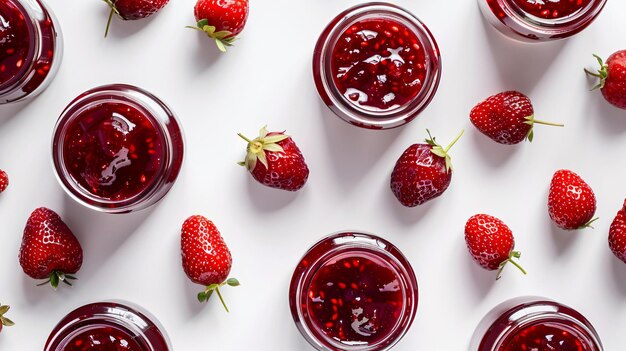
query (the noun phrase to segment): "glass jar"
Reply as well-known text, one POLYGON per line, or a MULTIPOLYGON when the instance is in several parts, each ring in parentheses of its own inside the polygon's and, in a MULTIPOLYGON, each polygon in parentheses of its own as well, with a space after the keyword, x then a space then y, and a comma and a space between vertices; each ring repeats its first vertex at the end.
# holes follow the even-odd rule
POLYGON ((486 20, 502 33, 511 38, 523 41, 533 42, 560 39, 572 36, 583 30, 592 23, 602 10, 607 0, 582 0, 573 4, 571 1, 561 0, 554 1, 543 4, 526 0, 478 0, 479 5, 486 20))
POLYGON ((15 102, 34 97, 43 91, 49 84, 56 74, 61 63, 63 47, 62 36, 58 22, 53 14, 42 0, 3 0, 0 4, 0 50, 3 54, 0 58, 0 104, 15 102))
POLYGON ((522 297, 507 301, 499 305, 486 315, 475 331, 471 346, 469 351, 505 351, 559 349, 589 351, 604 351, 597 333, 589 321, 581 314, 572 308, 544 298, 534 297, 522 297))
POLYGON ((352 125, 372 129, 386 129, 401 126, 411 121, 430 103, 438 88, 441 72, 441 62, 440 53, 434 37, 425 25, 416 17, 405 9, 388 3, 374 2, 355 6, 343 12, 330 22, 319 37, 313 56, 313 74, 318 93, 325 104, 338 116, 352 125))
POLYGON ((85 346, 92 346, 96 345, 107 350, 126 351, 168 351, 172 349, 167 336, 162 327, 155 318, 138 306, 129 307, 125 304, 114 302, 102 302, 85 305, 71 312, 58 323, 51 333, 44 347, 44 351, 80 351, 85 350, 85 346))
POLYGON ((403 337, 410 327, 415 316, 418 302, 418 288, 415 274, 407 259, 397 248, 387 241, 374 235, 354 232, 343 232, 327 237, 316 244, 306 253, 296 268, 291 283, 289 296, 291 312, 296 325, 303 336, 315 349, 322 351, 376 351, 389 350, 403 337))
POLYGON ((156 203, 170 190, 178 175, 183 161, 184 139, 180 124, 171 110, 159 99, 145 90, 129 85, 114 84, 95 88, 80 95, 63 111, 55 127, 52 146, 53 162, 59 182, 71 197, 90 208, 109 213, 124 213, 143 209, 156 203))

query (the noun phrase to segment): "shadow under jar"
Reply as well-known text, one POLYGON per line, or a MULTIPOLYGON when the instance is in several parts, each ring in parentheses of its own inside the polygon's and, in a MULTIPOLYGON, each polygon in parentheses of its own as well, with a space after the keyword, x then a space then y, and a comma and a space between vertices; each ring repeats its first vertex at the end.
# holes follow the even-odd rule
POLYGON ((567 38, 576 34, 583 30, 592 23, 602 10, 607 0, 552 0, 548 1, 526 0, 478 0, 480 8, 486 20, 502 33, 511 38, 528 42, 544 41, 567 38))
POLYGON ((60 183, 71 197, 90 208, 109 213, 125 213, 143 209, 156 203, 170 190, 178 175, 183 161, 184 139, 181 127, 173 112, 160 100, 149 92, 133 86, 116 84, 99 87, 88 91, 79 96, 64 110, 55 127, 52 148, 54 166, 60 183))
POLYGON ((532 350, 579 351, 604 351, 596 331, 588 320, 578 312, 567 306, 544 298, 534 297, 522 297, 509 300, 497 306, 484 317, 475 332, 469 351, 527 351, 532 350))
POLYGON ((323 101, 337 116, 356 126, 372 129, 386 129, 401 126, 413 120, 431 101, 437 90, 441 73, 441 60, 439 50, 435 39, 428 29, 417 17, 400 7, 382 2, 376 2, 355 6, 343 12, 330 22, 318 39, 313 56, 313 74, 318 93, 323 101))
POLYGON ((42 0, 1 0, 0 8, 0 104, 15 102, 34 97, 43 91, 49 84, 55 76, 62 59, 63 43, 59 25, 55 17, 42 0))
POLYGON ((101 302, 83 306, 71 312, 59 322, 50 335, 43 351, 85 351, 89 350, 110 351, 168 351, 172 349, 165 333, 156 320, 145 311, 136 306, 130 307, 124 304, 113 302, 101 302))
POLYGON ((416 314, 418 299, 418 287, 414 272, 406 258, 395 246, 383 239, 373 235, 353 232, 342 232, 328 237, 315 244, 304 256, 296 268, 291 282, 289 295, 291 312, 297 327, 305 339, 318 351, 378 351, 389 350, 403 337, 410 327, 416 314))

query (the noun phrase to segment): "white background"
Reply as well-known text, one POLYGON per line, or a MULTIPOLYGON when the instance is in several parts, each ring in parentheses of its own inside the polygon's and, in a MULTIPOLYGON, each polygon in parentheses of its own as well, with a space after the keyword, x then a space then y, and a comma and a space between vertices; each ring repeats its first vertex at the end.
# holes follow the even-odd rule
POLYGON ((125 23, 115 18, 108 40, 102 37, 108 12, 103 2, 50 0, 64 32, 66 50, 60 72, 47 91, 31 102, 0 107, 0 166, 11 176, 11 187, 0 196, 0 301, 13 306, 8 316, 18 324, 0 334, 0 351, 40 351, 51 329, 69 311, 86 303, 109 299, 124 299, 141 304, 162 320, 176 350, 310 350, 293 323, 288 306, 288 286, 294 266, 310 245, 329 233, 350 228, 375 232, 396 244, 410 259, 420 283, 419 309, 412 328, 395 350, 466 351, 474 328, 487 311, 506 299, 522 295, 542 295, 576 307, 594 323, 608 351, 622 350, 626 337, 626 265, 614 258, 607 245, 607 229, 626 196, 624 153, 626 146, 626 112, 607 105, 583 73, 583 67, 596 67, 592 52, 605 56, 626 46, 626 2, 612 0, 592 27, 569 40, 540 45, 523 45, 505 38, 484 22, 474 0, 396 1, 426 22, 439 42, 443 59, 443 75, 438 94, 421 116, 406 127, 388 131, 369 131, 353 127, 336 118, 318 99, 311 76, 311 52, 321 30, 336 14, 359 1, 313 0, 253 0, 248 25, 236 47, 222 55, 203 35, 183 27, 193 23, 193 0, 175 0, 153 19, 125 23), (186 160, 180 177, 168 196, 150 210, 128 215, 105 215, 87 209, 68 198, 55 179, 50 160, 50 141, 54 123, 65 106, 79 93, 96 86, 114 82, 135 84, 160 96, 176 111, 186 131, 186 160), (22 273, 17 258, 23 227, 31 211, 44 205, 60 213, 84 247, 84 263, 74 288, 35 287, 35 282, 22 273), (178 234, 183 220, 193 214, 204 214, 218 225, 235 258, 232 273, 244 285, 223 290, 232 312, 227 315, 217 300, 201 306, 194 296, 202 288, 189 282, 181 269, 178 234), (456 173, 445 195, 419 208, 402 208, 389 189, 389 176, 396 159, 410 144, 423 140, 427 127, 445 144, 464 127, 467 132, 451 152, 456 173), (262 187, 235 164, 244 158, 245 145, 235 132, 253 135, 266 122, 271 130, 287 130, 301 147, 312 172, 305 189, 295 194, 262 187), (504 89, 518 89, 533 98, 537 118, 565 122, 566 129, 537 126, 534 144, 501 147, 473 129, 467 115, 475 103, 504 89), (528 277, 508 267, 500 281, 471 261, 463 237, 464 221, 477 212, 486 212, 502 218, 514 231, 528 277), (547 189, 554 170, 567 167, 579 173, 596 190, 599 220, 594 231, 566 232, 556 229, 547 215, 547 189))

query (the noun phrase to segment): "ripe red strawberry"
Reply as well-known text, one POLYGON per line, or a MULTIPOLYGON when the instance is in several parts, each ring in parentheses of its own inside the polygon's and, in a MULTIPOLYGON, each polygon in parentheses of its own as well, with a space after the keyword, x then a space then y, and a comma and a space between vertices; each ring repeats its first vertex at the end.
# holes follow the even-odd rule
POLYGON ((624 204, 617 214, 610 227, 609 234, 609 246, 615 256, 625 263, 626 263, 626 199, 624 204))
POLYGON ((198 284, 205 285, 206 289, 198 294, 198 300, 201 302, 207 301, 215 290, 217 293, 224 307, 228 311, 227 307, 220 292, 219 288, 225 285, 234 286, 239 286, 238 280, 234 278, 227 279, 231 269, 232 263, 232 256, 221 235, 216 226, 211 221, 204 217, 199 215, 195 215, 190 217, 183 223, 181 231, 181 243, 182 265, 185 272, 189 279, 198 284))
POLYGON ((453 142, 444 149, 442 146, 436 143, 435 138, 431 136, 429 131, 427 130, 429 137, 426 141, 426 144, 414 144, 404 151, 396 163, 391 175, 390 187, 397 199, 406 207, 414 207, 422 204, 441 195, 448 187, 451 181, 452 175, 451 157, 447 154, 450 149, 459 139, 463 133, 463 130, 453 142))
POLYGON ((244 29, 247 19, 249 11, 249 4, 248 0, 198 0, 194 9, 194 13, 197 24, 189 27, 206 33, 210 38, 214 39, 220 51, 225 52, 227 47, 232 46, 238 34, 244 29))
POLYGON ((106 28, 105 37, 108 35, 109 29, 113 15, 116 14, 123 20, 136 20, 148 17, 156 13, 168 4, 169 0, 103 0, 109 5, 111 9, 106 28))
POLYGON ((607 59, 606 63, 597 55, 593 55, 598 61, 601 68, 595 74, 585 69, 585 72, 590 75, 600 79, 600 82, 591 90, 600 89, 606 101, 619 108, 626 109, 626 50, 622 50, 614 53, 607 59))
POLYGON ((487 270, 498 270, 498 274, 496 280, 500 278, 503 269, 507 263, 511 263, 519 269, 526 275, 526 271, 513 259, 521 257, 521 252, 514 251, 515 243, 512 232, 507 225, 498 218, 485 214, 478 214, 471 217, 467 222, 465 228, 465 240, 470 253, 475 262, 487 270))
POLYGON ((592 219, 596 210, 596 199, 593 191, 587 183, 577 174, 569 170, 558 170, 553 176, 550 186, 548 201, 548 208, 550 217, 560 228, 568 230, 581 229, 589 227, 598 218, 592 219))
POLYGON ((30 216, 26 224, 19 253, 19 261, 24 273, 35 279, 49 279, 40 285, 50 284, 56 289, 60 281, 70 285, 69 280, 77 279, 70 275, 78 272, 82 264, 83 258, 83 253, 81 245, 69 228, 55 212, 46 208, 37 208, 30 216))
POLYGON ((2 330, 4 325, 8 327, 11 326, 15 325, 13 324, 15 323, 3 315, 9 311, 10 307, 11 306, 8 306, 0 304, 0 333, 2 330))
POLYGON ((246 167, 257 181, 262 184, 270 187, 290 191, 296 191, 302 188, 305 184, 309 175, 309 170, 301 151, 291 137, 281 132, 269 132, 264 126, 259 133, 259 137, 253 140, 251 140, 241 134, 237 134, 248 142, 246 160, 238 164, 246 167))
POLYGON ((7 173, 2 170, 0 170, 0 193, 1 193, 6 190, 9 184, 9 179, 7 173))
POLYGON ((531 102, 529 98, 523 94, 516 91, 506 91, 490 97, 473 108, 470 113, 470 120, 479 131, 498 143, 510 145, 517 144, 526 139, 532 142, 534 134, 533 130, 534 124, 540 124, 563 127, 563 124, 557 124, 534 119, 534 110, 531 102))

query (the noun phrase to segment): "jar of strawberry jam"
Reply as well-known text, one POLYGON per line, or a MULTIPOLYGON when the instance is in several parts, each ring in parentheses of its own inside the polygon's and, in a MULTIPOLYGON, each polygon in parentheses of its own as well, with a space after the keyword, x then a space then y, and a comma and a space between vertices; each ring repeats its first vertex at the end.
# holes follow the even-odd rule
POLYGON ((304 256, 296 268, 290 286, 290 302, 291 312, 297 327, 306 340, 316 349, 322 351, 379 351, 391 349, 407 332, 416 314, 418 299, 418 288, 415 274, 408 261, 400 251, 388 241, 370 234, 351 232, 342 232, 328 237, 315 244, 304 256))
POLYGON ((313 74, 318 93, 325 104, 338 116, 356 126, 373 129, 385 129, 401 126, 413 120, 431 101, 437 90, 441 73, 441 62, 439 50, 434 37, 425 25, 416 17, 404 9, 394 5, 380 2, 374 2, 356 6, 344 11, 331 21, 319 38, 313 56, 313 74))
POLYGON ((597 333, 589 321, 581 314, 572 308, 544 298, 532 297, 523 297, 507 301, 494 308, 480 323, 474 334, 470 351, 527 351, 531 350, 580 351, 604 351, 597 333))
POLYGON ((137 306, 130 307, 126 304, 114 302, 101 302, 83 306, 71 312, 59 322, 50 335, 43 351, 86 351, 90 350, 107 351, 168 351, 172 349, 163 328, 158 324, 157 320, 141 308, 137 306))
POLYGON ((34 97, 43 91, 49 84, 55 75, 61 62, 63 48, 61 31, 57 21, 52 13, 42 0, 1 0, 0 6, 0 104, 15 102, 34 97))
POLYGON ((606 4, 606 0, 551 0, 547 1, 527 0, 477 0, 485 18, 496 28, 505 35, 514 39, 533 42, 560 39, 572 36, 583 30, 595 20, 606 4))
POLYGON ((178 176, 183 160, 184 146, 183 135, 180 124, 172 111, 159 98, 144 90, 133 86, 116 84, 98 87, 81 94, 64 110, 55 127, 52 149, 54 167, 59 181, 71 197, 90 208, 109 213, 124 213, 143 209, 154 204, 167 193, 178 176))

